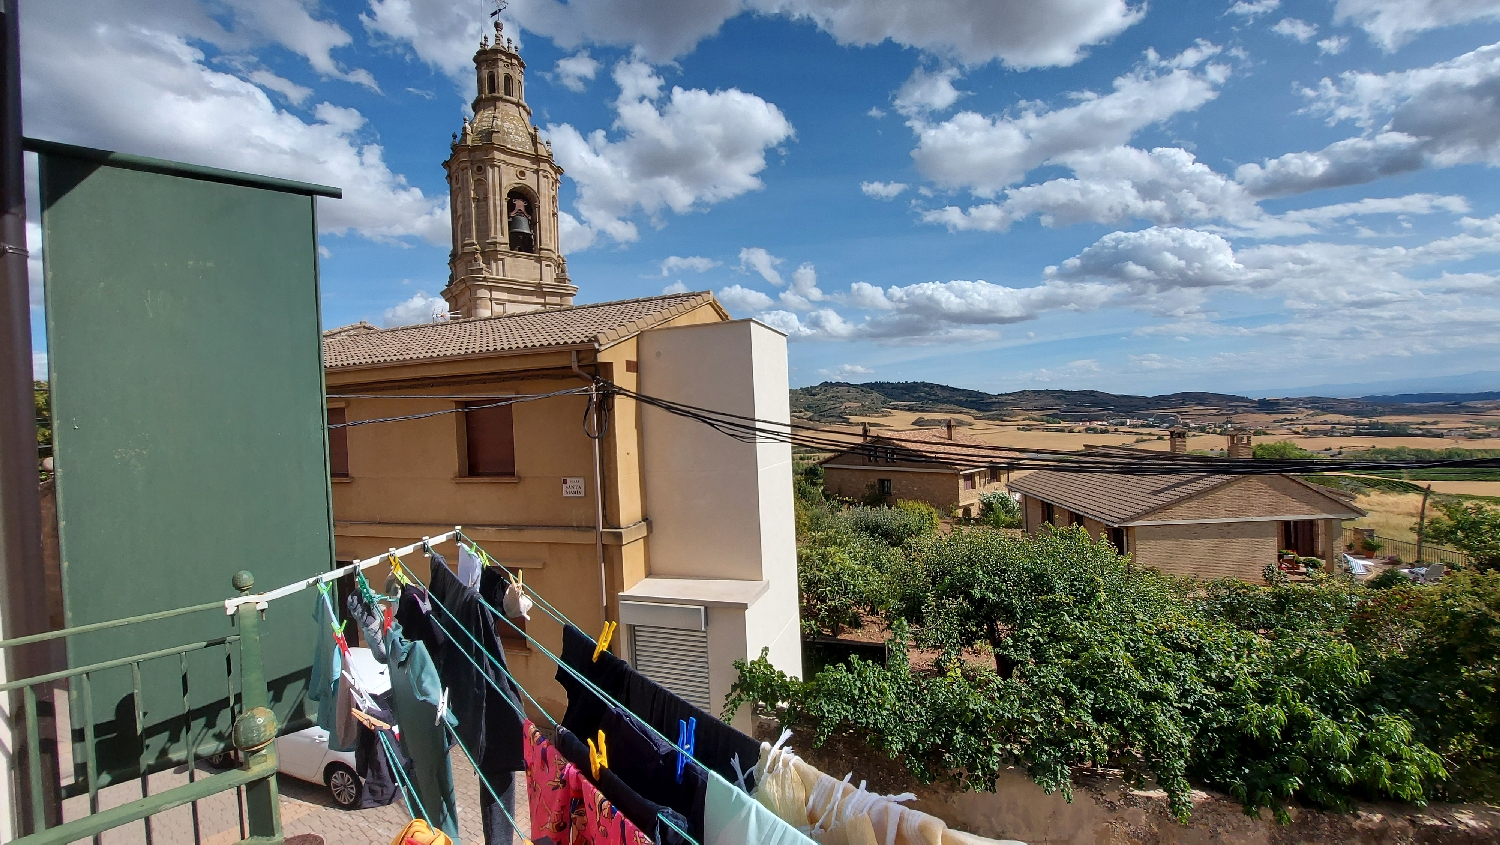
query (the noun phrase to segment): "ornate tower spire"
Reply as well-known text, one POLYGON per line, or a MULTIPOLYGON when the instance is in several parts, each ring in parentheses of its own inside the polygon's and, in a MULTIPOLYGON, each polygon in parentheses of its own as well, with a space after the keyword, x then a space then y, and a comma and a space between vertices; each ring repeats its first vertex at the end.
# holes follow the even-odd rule
POLYGON ((475 58, 477 95, 473 102, 474 118, 466 122, 445 164, 450 191, 453 236, 449 283, 442 293, 451 308, 467 319, 570 305, 577 290, 568 280, 565 261, 559 251, 557 191, 562 170, 553 160, 550 147, 540 139, 524 97, 524 63, 497 18, 494 24, 494 42, 483 36, 475 58))

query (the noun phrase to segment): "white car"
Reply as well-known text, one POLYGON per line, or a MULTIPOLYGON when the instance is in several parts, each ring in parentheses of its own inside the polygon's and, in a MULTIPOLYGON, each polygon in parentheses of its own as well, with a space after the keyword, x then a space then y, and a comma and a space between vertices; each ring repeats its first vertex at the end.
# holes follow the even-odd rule
MULTIPOLYGON (((362 796, 363 784, 355 769, 355 753, 330 750, 328 743, 329 732, 320 727, 315 726, 279 737, 276 741, 279 773, 304 781, 325 784, 334 803, 345 809, 358 809, 362 796)), ((367 648, 351 648, 354 673, 364 688, 372 694, 385 693, 390 687, 387 668, 376 660, 367 648)), ((210 758, 210 764, 223 767, 230 759, 227 753, 210 758)))

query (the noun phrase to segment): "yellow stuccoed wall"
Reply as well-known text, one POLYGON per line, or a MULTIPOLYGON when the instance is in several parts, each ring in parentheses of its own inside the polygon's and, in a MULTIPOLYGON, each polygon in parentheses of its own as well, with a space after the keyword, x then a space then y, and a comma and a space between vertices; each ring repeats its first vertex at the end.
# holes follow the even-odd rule
MULTIPOLYGON (((462 415, 456 414, 347 428, 350 478, 333 481, 336 550, 339 561, 367 558, 459 525, 505 566, 523 569, 526 584, 591 635, 596 635, 604 622, 595 541, 595 492, 592 444, 581 428, 587 397, 567 396, 514 404, 516 479, 473 479, 461 477, 462 415), (586 497, 562 497, 563 477, 585 478, 586 497)), ((546 393, 584 385, 572 372, 570 352, 536 352, 464 360, 430 361, 326 372, 328 393, 481 394, 546 393)), ((604 536, 610 619, 618 619, 618 594, 649 574, 649 525, 643 520, 637 402, 616 399, 610 427, 601 445, 606 511, 604 536)), ((507 661, 519 681, 551 714, 560 717, 567 698, 554 679, 556 664, 529 648, 507 648, 507 661)), ((344 405, 349 422, 453 409, 456 400, 438 399, 330 399, 331 405, 344 405)), ((634 389, 637 374, 626 372, 626 360, 635 360, 636 340, 632 336, 596 354, 600 375, 634 389)), ((561 646, 561 627, 539 609, 532 611, 528 632, 555 654, 561 646)), ((663 325, 688 325, 724 319, 711 305, 702 306, 663 325)), ((428 564, 419 554, 403 559, 420 578, 428 577, 428 564)), ((594 371, 595 350, 583 348, 578 355, 584 372, 594 371)), ((389 570, 380 564, 365 573, 378 589, 389 570)), ((450 543, 437 548, 456 568, 457 549, 450 543)))

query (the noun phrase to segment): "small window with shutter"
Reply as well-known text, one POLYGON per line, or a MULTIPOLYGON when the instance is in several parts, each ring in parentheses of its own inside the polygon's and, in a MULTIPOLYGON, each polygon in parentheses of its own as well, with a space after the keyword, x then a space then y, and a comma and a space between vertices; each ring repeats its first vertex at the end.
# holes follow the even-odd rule
POLYGON ((327 432, 328 438, 330 475, 335 478, 350 478, 347 438, 347 429, 342 427, 347 421, 347 413, 345 407, 329 407, 327 411, 327 419, 330 427, 327 432))
POLYGON ((512 406, 482 407, 487 403, 471 403, 480 406, 464 412, 465 453, 467 458, 466 475, 475 477, 490 476, 515 476, 515 455, 512 406))

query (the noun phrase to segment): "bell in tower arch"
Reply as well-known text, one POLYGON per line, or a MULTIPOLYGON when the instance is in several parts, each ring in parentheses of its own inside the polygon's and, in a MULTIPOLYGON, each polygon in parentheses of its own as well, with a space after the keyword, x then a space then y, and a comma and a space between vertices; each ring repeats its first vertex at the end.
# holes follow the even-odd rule
POLYGON ((535 232, 533 224, 534 210, 530 201, 521 192, 512 192, 508 198, 509 211, 507 212, 510 247, 513 251, 528 252, 535 252, 535 232))

